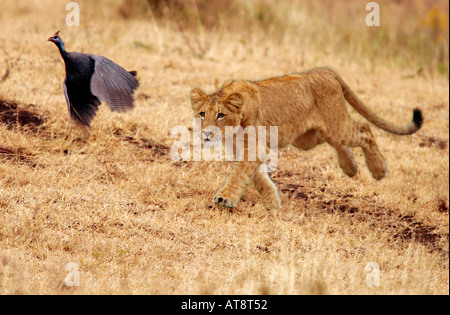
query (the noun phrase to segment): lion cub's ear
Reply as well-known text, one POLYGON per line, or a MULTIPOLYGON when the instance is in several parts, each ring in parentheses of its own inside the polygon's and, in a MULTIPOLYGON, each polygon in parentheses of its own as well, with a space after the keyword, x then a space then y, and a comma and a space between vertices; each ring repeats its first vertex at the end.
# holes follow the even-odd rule
POLYGON ((240 113, 242 110, 244 102, 244 98, 241 93, 236 92, 227 96, 224 100, 224 104, 232 111, 238 113, 240 113))
POLYGON ((198 110, 201 106, 204 100, 206 99, 207 95, 199 88, 195 88, 191 90, 190 94, 190 98, 192 107, 194 110, 198 110))

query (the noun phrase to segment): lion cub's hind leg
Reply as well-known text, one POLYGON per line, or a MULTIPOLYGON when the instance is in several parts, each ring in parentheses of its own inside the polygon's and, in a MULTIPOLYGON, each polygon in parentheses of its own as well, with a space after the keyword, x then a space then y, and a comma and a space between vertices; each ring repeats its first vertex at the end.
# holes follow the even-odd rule
POLYGON ((346 175, 350 177, 354 177, 357 174, 358 170, 358 166, 357 162, 354 157, 353 153, 349 147, 340 145, 336 145, 333 147, 337 150, 336 151, 338 158, 339 164, 341 168, 346 175))
MULTIPOLYGON (((341 167, 344 173, 350 177, 354 177, 358 171, 358 166, 356 161, 350 148, 344 145, 339 142, 335 142, 329 139, 329 143, 336 149, 340 167, 341 167)), ((321 132, 317 130, 309 130, 304 134, 296 139, 292 144, 296 147, 303 150, 309 150, 323 143, 327 140, 323 137, 321 132)))
POLYGON ((357 164, 349 147, 360 147, 362 148, 366 158, 366 163, 372 175, 375 179, 380 180, 386 176, 387 172, 387 167, 384 159, 380 152, 368 125, 366 124, 361 124, 352 120, 348 116, 348 121, 341 126, 347 126, 342 130, 332 132, 328 135, 327 142, 332 145, 336 149, 341 167, 346 174, 351 177, 357 174, 357 164))
POLYGON ((371 133, 369 125, 365 124, 358 124, 359 126, 360 144, 358 145, 362 148, 366 158, 367 165, 373 176, 376 180, 380 180, 386 176, 387 172, 387 166, 383 156, 380 152, 372 133, 371 133))
POLYGON ((267 172, 261 172, 259 167, 252 180, 254 184, 256 189, 257 189, 261 196, 262 201, 267 209, 281 209, 281 200, 279 195, 278 190, 275 184, 272 180, 267 172))

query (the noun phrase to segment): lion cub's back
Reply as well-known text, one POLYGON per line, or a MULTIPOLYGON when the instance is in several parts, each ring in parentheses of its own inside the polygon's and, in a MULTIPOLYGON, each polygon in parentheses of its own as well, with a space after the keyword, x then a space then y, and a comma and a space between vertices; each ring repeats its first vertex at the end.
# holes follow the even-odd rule
POLYGON ((276 108, 281 111, 285 110, 295 115, 297 110, 304 105, 313 103, 314 96, 312 87, 307 76, 300 74, 290 74, 279 77, 271 78, 259 81, 255 81, 251 82, 258 88, 262 107, 263 106, 269 106, 272 108, 276 108))

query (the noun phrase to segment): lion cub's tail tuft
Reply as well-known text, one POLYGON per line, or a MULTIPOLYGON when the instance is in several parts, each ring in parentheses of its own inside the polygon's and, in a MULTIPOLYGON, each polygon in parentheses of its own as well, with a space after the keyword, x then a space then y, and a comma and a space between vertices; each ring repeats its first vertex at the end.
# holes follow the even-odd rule
POLYGON ((416 127, 416 130, 418 130, 422 127, 424 119, 422 112, 419 108, 415 108, 413 112, 413 121, 416 127))

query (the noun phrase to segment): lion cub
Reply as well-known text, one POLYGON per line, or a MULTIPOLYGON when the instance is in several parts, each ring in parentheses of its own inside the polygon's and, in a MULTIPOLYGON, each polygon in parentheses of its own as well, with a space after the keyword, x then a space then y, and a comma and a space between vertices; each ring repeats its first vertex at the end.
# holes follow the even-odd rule
MULTIPOLYGON (((223 133, 226 126, 240 127, 255 126, 278 126, 278 147, 282 148, 290 144, 300 149, 307 150, 326 142, 335 148, 340 166, 345 174, 351 177, 357 175, 358 167, 350 147, 361 147, 365 155, 367 165, 375 179, 380 180, 387 175, 387 167, 368 125, 359 123, 351 119, 346 109, 345 100, 370 123, 392 134, 403 135, 413 134, 421 128, 423 121, 422 111, 414 108, 412 121, 404 126, 398 126, 386 121, 367 108, 337 73, 329 68, 316 68, 306 72, 258 81, 233 81, 226 83, 218 92, 208 95, 198 88, 191 90, 190 97, 195 117, 201 118, 202 136, 207 141, 211 132, 204 131, 207 126, 217 126, 223 133)), ((267 208, 282 208, 277 188, 267 173, 261 172, 259 167, 263 161, 256 159, 256 161, 239 161, 213 199, 215 204, 226 207, 235 207, 249 184, 253 182, 267 208)))

